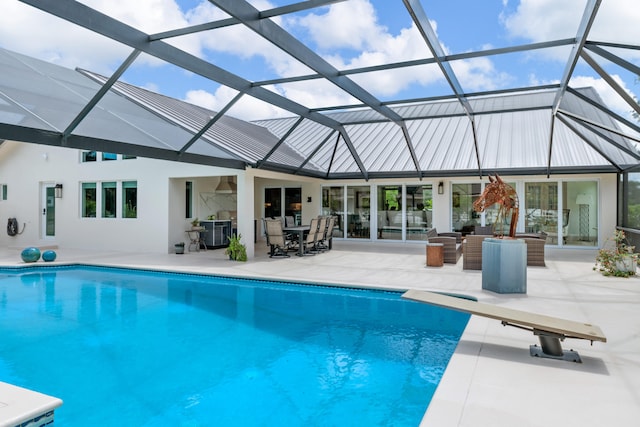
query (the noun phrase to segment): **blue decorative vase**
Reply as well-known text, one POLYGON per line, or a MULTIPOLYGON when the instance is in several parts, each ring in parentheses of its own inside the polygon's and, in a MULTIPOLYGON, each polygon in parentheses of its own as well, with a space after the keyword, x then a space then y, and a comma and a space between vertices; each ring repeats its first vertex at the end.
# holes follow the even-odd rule
POLYGON ((35 247, 27 247, 22 251, 21 256, 22 260, 26 263, 32 263, 38 261, 41 255, 41 253, 39 249, 35 247))
POLYGON ((51 250, 47 250, 42 253, 42 257, 43 261, 47 262, 51 262, 55 260, 57 255, 55 251, 51 250))

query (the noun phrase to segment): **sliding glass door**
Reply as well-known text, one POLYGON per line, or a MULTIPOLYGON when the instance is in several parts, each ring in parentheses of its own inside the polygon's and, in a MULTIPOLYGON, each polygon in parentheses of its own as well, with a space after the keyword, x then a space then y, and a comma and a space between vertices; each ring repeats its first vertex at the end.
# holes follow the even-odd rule
POLYGON ((480 213, 474 211, 473 204, 480 196, 482 192, 482 183, 464 184, 452 184, 451 207, 451 218, 452 230, 460 232, 464 235, 474 232, 475 226, 481 226, 481 217, 480 213))
POLYGON ((427 230, 432 227, 433 220, 432 215, 433 202, 432 185, 408 185, 404 187, 396 185, 381 185, 377 187, 377 240, 427 240, 427 230))
POLYGON ((287 188, 278 187, 274 188, 265 188, 264 197, 264 218, 278 218, 286 216, 292 216, 296 224, 300 224, 302 212, 302 195, 301 188, 287 188))

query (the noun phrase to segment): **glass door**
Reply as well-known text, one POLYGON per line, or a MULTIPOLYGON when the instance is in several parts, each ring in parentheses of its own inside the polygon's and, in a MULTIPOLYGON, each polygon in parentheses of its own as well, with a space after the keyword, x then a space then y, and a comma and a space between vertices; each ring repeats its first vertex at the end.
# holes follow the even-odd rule
POLYGON ((377 238, 380 240, 402 240, 402 186, 394 185, 381 185, 377 187, 377 238))
POLYGON ((562 241, 562 232, 558 225, 558 184, 554 182, 527 182, 525 185, 525 232, 530 233, 546 232, 548 236, 548 243, 557 244, 562 241))
POLYGON ((43 197, 42 204, 42 222, 41 227, 43 239, 49 239, 55 237, 55 215, 56 209, 55 188, 53 184, 43 184, 42 193, 43 197))
POLYGON ((276 188, 265 188, 264 199, 264 218, 284 218, 284 216, 292 216, 297 224, 301 225, 302 203, 301 188, 285 188, 280 187, 276 188))
POLYGON ((347 229, 349 238, 366 239, 370 238, 370 186, 347 186, 347 229))
POLYGON ((264 199, 264 218, 277 218, 282 217, 283 213, 282 211, 282 207, 281 188, 265 188, 264 199))
POLYGON ((587 246, 598 246, 598 225, 599 219, 598 202, 598 183, 595 181, 571 181, 562 183, 563 204, 562 207, 562 215, 558 217, 563 219, 558 224, 559 228, 557 231, 560 236, 560 243, 564 245, 587 246))
POLYGON ((323 187, 322 192, 322 215, 330 215, 336 217, 336 221, 333 232, 333 237, 344 238, 345 223, 344 220, 344 188, 341 186, 334 186, 330 187, 323 187))
POLYGON ((473 203, 480 197, 482 191, 482 187, 480 183, 472 184, 452 184, 452 195, 451 199, 452 207, 451 211, 452 215, 452 231, 456 231, 460 232, 464 235, 474 232, 476 226, 481 226, 481 217, 480 213, 476 212, 473 207, 473 203))
POLYGON ((427 230, 432 227, 432 185, 423 185, 413 186, 407 185, 404 204, 406 211, 406 240, 427 240, 427 230))
POLYGON ((285 216, 289 216, 293 217, 296 225, 301 225, 302 217, 302 193, 301 188, 284 188, 285 198, 285 202, 284 206, 285 212, 285 216))

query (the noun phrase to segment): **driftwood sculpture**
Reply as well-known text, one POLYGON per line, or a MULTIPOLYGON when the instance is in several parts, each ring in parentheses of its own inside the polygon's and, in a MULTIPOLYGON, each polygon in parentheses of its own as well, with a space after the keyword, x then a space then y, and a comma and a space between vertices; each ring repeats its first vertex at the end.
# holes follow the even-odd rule
MULTIPOLYGON (((488 208, 495 204, 499 205, 497 217, 494 224, 502 224, 506 219, 510 217, 510 224, 509 237, 515 237, 517 223, 519 212, 519 202, 517 194, 514 188, 505 182, 496 174, 494 177, 488 176, 490 182, 486 185, 484 190, 480 197, 473 203, 473 207, 476 212, 483 212, 488 208)), ((499 235, 503 233, 498 232, 499 235)))

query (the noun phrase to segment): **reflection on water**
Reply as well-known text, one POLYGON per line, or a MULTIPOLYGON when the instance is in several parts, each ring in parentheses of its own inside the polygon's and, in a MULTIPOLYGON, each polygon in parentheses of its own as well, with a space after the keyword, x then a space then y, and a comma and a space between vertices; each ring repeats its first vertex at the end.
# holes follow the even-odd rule
POLYGON ((66 402, 56 413, 56 421, 67 427, 79 425, 212 425, 265 425, 265 415, 272 425, 309 425, 321 418, 329 425, 340 425, 345 418, 357 416, 362 425, 385 425, 392 418, 394 426, 418 424, 469 316, 400 299, 400 294, 211 277, 91 268, 62 268, 5 277, 0 282, 0 378, 62 398, 66 402), (94 405, 97 400, 110 405, 94 405))

